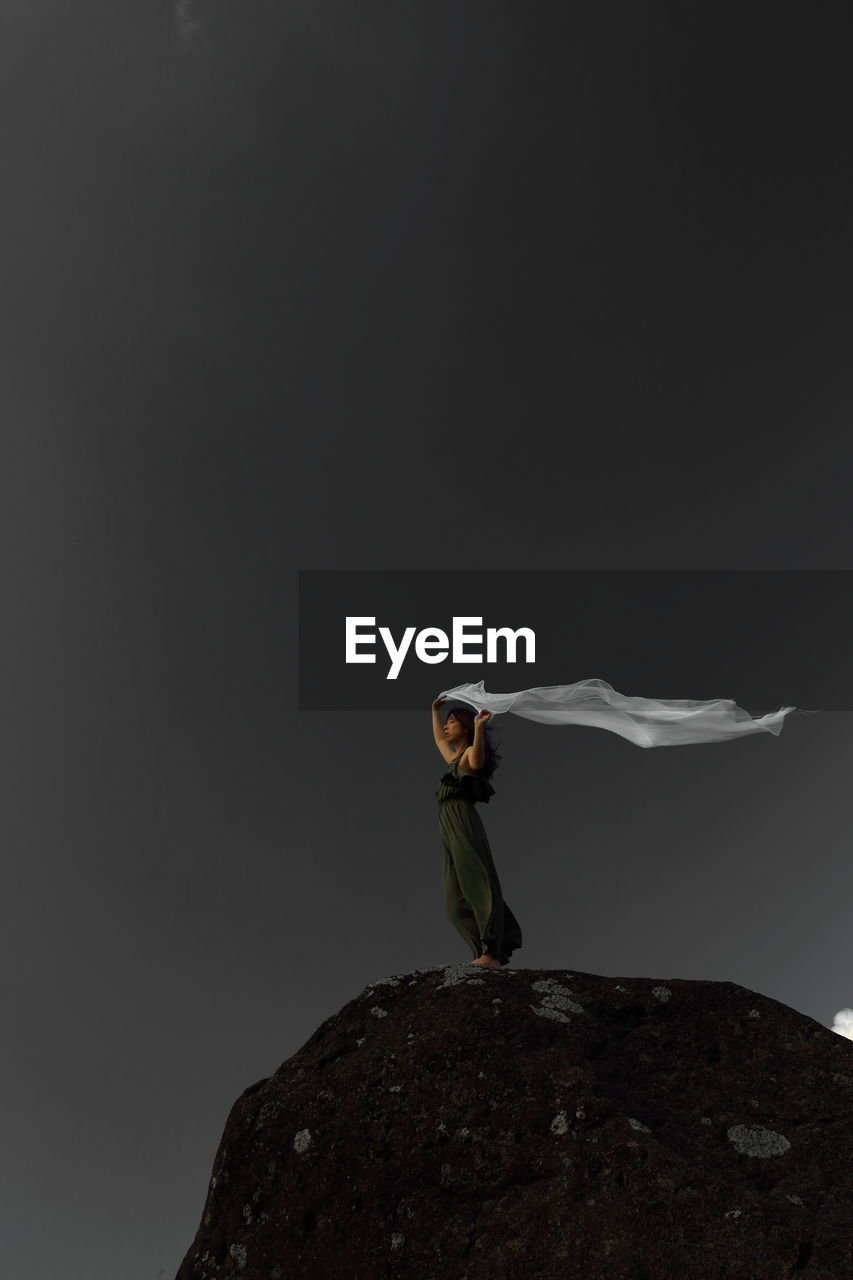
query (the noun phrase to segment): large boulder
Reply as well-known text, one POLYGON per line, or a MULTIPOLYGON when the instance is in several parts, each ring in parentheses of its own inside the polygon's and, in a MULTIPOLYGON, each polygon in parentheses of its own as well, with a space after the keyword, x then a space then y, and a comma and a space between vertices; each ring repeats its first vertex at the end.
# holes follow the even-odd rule
POLYGON ((851 1280, 853 1267, 853 1043, 793 1008, 728 981, 610 977, 561 970, 487 969, 468 963, 379 978, 325 1022, 275 1073, 246 1089, 229 1112, 199 1226, 176 1280, 539 1280, 777 1280, 802 1274, 805 1280, 851 1280))

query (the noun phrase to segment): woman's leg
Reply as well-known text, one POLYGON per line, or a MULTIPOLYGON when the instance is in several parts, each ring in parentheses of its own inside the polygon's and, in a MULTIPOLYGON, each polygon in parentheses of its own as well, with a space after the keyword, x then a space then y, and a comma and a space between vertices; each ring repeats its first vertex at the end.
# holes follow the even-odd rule
POLYGON ((496 960, 500 959, 500 940, 503 924, 503 903, 498 884, 486 850, 478 839, 476 832, 455 831, 452 836, 452 859, 461 896, 465 903, 469 920, 473 919, 472 931, 474 937, 475 959, 485 954, 496 960))
POLYGON ((448 917, 470 948, 475 959, 480 956, 479 933, 476 917, 462 892, 452 856, 445 847, 443 875, 444 898, 448 917))
POLYGON ((453 857, 461 891, 476 917, 480 953, 503 965, 508 964, 511 953, 522 946, 522 933, 518 921, 504 900, 500 882, 485 829, 478 813, 474 811, 465 817, 450 834, 453 847, 453 857))
POLYGON ((507 964, 511 953, 522 945, 521 929, 514 915, 504 903, 501 887, 485 829, 477 812, 467 805, 451 804, 442 810, 440 825, 445 854, 444 875, 445 895, 449 917, 471 947, 475 960, 484 955, 501 964, 507 964))
POLYGON ((509 962, 509 957, 514 950, 521 948, 523 939, 519 923, 506 902, 504 900, 504 911, 503 926, 501 963, 505 964, 509 962))

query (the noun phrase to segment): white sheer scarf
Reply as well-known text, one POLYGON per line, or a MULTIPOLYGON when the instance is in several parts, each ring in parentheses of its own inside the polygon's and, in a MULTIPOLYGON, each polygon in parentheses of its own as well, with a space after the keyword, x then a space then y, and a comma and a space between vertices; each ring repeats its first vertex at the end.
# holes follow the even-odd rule
POLYGON ((438 695, 443 698, 470 704, 478 711, 487 710, 494 715, 509 711, 522 717, 549 724, 576 724, 598 727, 614 732, 641 747, 667 746, 727 740, 756 732, 780 734, 786 715, 797 708, 785 707, 757 718, 751 716, 731 699, 699 700, 656 699, 623 695, 602 679, 590 678, 572 684, 536 687, 513 693, 487 693, 482 682, 459 685, 438 695))

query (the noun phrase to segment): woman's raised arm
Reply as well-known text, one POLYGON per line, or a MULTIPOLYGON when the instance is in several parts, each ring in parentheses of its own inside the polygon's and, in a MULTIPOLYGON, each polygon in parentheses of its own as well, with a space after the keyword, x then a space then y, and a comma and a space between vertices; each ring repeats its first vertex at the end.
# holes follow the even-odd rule
POLYGON ((443 757, 448 763, 453 760, 454 754, 448 747, 439 711, 440 706, 447 699, 439 697, 432 704, 432 724, 434 739, 437 747, 443 757))

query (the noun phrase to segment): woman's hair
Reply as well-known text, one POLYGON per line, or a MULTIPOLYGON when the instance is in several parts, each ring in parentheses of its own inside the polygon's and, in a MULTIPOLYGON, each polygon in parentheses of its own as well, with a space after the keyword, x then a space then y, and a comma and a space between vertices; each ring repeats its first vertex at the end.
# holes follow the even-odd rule
MULTIPOLYGON (((502 759, 502 755, 495 750, 495 745, 492 734, 491 721, 484 721, 483 732, 483 740, 485 756, 483 766, 479 771, 487 780, 491 778, 502 759)), ((475 729, 474 725, 475 713, 471 708, 464 706, 451 706, 448 711, 444 724, 451 713, 460 722, 469 739, 469 745, 473 744, 475 729)))

